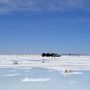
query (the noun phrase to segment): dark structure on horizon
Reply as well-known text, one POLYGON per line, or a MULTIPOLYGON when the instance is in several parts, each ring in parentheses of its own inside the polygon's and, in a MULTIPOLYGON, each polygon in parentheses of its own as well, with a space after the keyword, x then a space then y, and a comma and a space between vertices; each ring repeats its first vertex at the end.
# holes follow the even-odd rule
POLYGON ((78 54, 63 54, 51 53, 42 53, 42 57, 55 57, 68 56, 74 56, 72 57, 77 56, 81 56, 78 54))
POLYGON ((54 53, 42 53, 42 57, 61 57, 61 55, 54 53))

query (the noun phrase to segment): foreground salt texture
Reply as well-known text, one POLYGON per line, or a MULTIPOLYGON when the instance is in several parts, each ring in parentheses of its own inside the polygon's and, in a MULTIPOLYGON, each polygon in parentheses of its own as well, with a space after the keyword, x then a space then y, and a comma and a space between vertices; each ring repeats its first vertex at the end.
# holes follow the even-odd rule
POLYGON ((52 69, 60 71, 67 70, 90 70, 90 58, 89 54, 88 56, 69 56, 53 57, 43 57, 39 55, 0 55, 0 68, 31 68, 36 67, 45 68, 52 69))

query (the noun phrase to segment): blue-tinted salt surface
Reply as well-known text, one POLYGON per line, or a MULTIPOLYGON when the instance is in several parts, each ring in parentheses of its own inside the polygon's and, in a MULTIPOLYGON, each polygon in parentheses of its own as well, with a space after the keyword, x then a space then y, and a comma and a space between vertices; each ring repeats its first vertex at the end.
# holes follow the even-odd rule
POLYGON ((63 75, 59 72, 54 70, 50 70, 41 68, 23 69, 15 69, 5 68, 1 68, 0 71, 0 90, 90 90, 90 71, 83 71, 83 74, 77 74, 67 75, 65 76, 63 75))

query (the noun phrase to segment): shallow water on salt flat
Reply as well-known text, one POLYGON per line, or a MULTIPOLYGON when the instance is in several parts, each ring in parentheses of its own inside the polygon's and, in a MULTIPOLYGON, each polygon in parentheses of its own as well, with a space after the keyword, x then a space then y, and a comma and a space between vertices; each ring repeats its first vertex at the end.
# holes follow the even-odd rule
POLYGON ((54 90, 90 90, 90 71, 84 71, 82 72, 81 70, 82 73, 73 74, 64 76, 63 74, 57 71, 53 70, 46 69, 42 68, 38 68, 26 69, 18 69, 4 68, 0 68, 0 90, 51 90, 49 89, 54 90))

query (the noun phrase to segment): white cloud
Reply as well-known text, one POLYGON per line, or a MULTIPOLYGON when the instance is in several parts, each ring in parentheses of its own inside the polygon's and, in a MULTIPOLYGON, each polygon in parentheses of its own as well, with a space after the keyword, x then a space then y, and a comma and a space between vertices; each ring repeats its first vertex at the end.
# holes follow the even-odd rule
POLYGON ((30 82, 28 81, 33 82, 46 82, 51 80, 48 78, 25 78, 21 80, 24 82, 30 82))
POLYGON ((49 10, 54 11, 69 10, 79 9, 83 10, 87 9, 88 11, 90 8, 90 0, 0 0, 0 11, 1 13, 6 12, 22 11, 49 11, 47 10, 51 11, 49 10))

